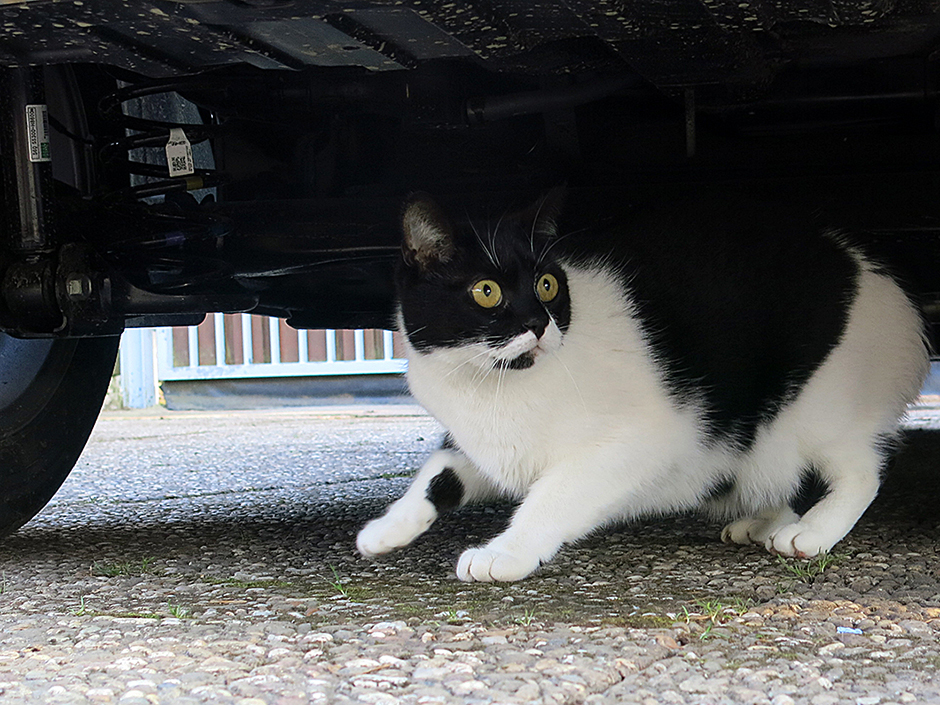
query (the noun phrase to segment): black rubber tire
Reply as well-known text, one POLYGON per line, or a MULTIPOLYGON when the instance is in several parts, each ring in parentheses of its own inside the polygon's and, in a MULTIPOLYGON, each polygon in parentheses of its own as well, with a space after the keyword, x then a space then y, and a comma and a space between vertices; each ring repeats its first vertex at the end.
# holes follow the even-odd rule
POLYGON ((62 484, 78 459, 94 426, 108 387, 119 345, 120 337, 49 340, 20 340, 0 333, 0 537, 13 532, 28 521, 45 506, 62 484))

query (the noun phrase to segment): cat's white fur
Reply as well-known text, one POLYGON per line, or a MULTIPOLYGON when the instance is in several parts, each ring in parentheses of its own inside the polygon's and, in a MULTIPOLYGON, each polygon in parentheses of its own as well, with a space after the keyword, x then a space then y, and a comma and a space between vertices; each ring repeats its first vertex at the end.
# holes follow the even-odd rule
POLYGON ((555 554, 561 546, 613 521, 692 508, 724 477, 735 477, 735 493, 711 505, 712 510, 729 518, 743 517, 725 527, 721 538, 734 543, 758 542, 783 555, 809 557, 828 550, 850 530, 876 495, 882 461, 878 443, 893 432, 907 404, 918 395, 928 364, 919 314, 897 284, 856 253, 862 269, 843 338, 795 397, 758 431, 755 441, 745 453, 728 444, 706 443, 698 400, 672 398, 618 281, 602 269, 565 266, 572 307, 571 324, 564 337, 553 322, 538 342, 530 332, 494 352, 482 345, 420 353, 408 347, 408 381, 415 398, 449 430, 460 450, 441 450, 431 456, 405 495, 359 533, 358 548, 363 555, 377 555, 409 543, 432 524, 438 513, 427 497, 428 483, 447 466, 455 470, 464 485, 463 504, 499 493, 522 499, 509 527, 485 546, 465 550, 456 569, 461 580, 502 581, 522 579, 555 554), (808 464, 814 466, 830 485, 830 492, 800 519, 787 504, 808 464), (529 370, 507 370, 494 365, 494 358, 509 359, 536 346, 537 359, 529 370))

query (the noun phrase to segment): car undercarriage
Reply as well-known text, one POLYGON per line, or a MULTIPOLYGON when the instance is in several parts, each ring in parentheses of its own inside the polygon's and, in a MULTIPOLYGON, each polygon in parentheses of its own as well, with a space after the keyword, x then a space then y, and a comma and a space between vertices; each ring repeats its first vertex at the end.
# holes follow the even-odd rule
POLYGON ((16 529, 43 506, 67 474, 90 432, 114 359, 117 337, 126 326, 197 324, 208 312, 249 312, 281 317, 297 328, 390 327, 394 308, 392 273, 399 251, 398 219, 402 201, 411 191, 428 190, 460 211, 498 215, 557 184, 633 202, 697 193, 705 202, 739 198, 785 202, 805 210, 817 224, 858 234, 905 278, 935 328, 940 316, 940 104, 940 2, 773 2, 769 0, 473 1, 154 0, 136 3, 35 1, 0 4, 0 101, 3 219, 0 234, 0 485, 0 533, 16 529), (72 429, 52 451, 39 440, 64 425, 72 429))

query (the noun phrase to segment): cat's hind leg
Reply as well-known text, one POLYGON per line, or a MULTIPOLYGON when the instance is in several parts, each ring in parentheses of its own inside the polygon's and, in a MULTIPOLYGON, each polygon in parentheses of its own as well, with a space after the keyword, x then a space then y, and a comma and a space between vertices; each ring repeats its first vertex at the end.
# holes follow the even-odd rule
POLYGON ((778 527, 766 537, 765 545, 768 550, 781 555, 808 558, 827 552, 849 532, 876 496, 880 485, 880 473, 883 462, 882 454, 875 443, 843 444, 826 450, 826 457, 814 463, 829 491, 798 520, 778 527))
POLYGON ((458 450, 446 447, 432 454, 417 473, 405 495, 390 505, 383 515, 367 523, 360 531, 357 538, 357 548, 363 556, 370 557, 386 553, 409 544, 428 529, 441 513, 475 500, 496 494, 494 488, 479 472, 469 459, 458 450))
POLYGON ((726 543, 743 544, 752 543, 764 546, 769 537, 785 526, 798 522, 801 518, 787 504, 779 507, 768 508, 752 516, 746 517, 731 523, 724 527, 721 533, 721 540, 726 543))

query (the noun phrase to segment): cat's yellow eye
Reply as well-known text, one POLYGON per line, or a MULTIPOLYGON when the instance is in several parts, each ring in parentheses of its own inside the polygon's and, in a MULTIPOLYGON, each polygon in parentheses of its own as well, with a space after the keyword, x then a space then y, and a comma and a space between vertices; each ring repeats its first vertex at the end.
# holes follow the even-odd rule
POLYGON ((559 292, 560 286, 556 277, 548 273, 544 273, 537 282, 536 287, 537 293, 541 301, 546 303, 555 299, 559 292))
POLYGON ((482 280, 474 284, 471 290, 471 294, 475 302, 483 308, 492 308, 498 305, 502 299, 502 294, 500 286, 494 280, 482 280))

